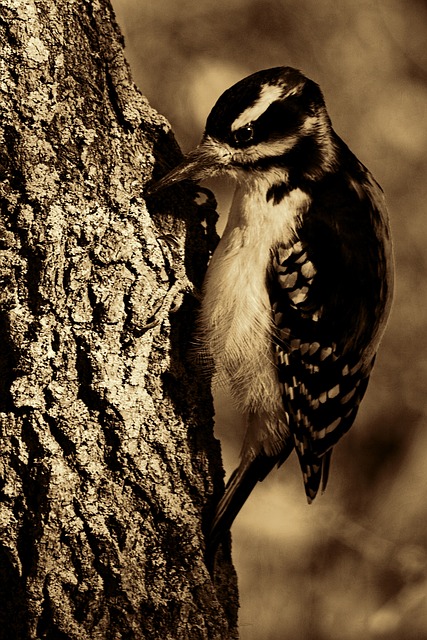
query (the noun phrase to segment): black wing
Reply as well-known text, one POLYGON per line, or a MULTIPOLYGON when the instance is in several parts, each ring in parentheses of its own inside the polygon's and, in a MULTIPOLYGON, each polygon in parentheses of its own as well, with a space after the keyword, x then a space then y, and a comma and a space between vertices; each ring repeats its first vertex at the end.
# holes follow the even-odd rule
POLYGON ((372 345, 387 304, 383 268, 385 258, 379 225, 381 218, 368 191, 364 190, 360 174, 357 190, 349 176, 333 174, 316 185, 312 193, 312 206, 302 219, 294 244, 277 246, 273 255, 269 286, 276 331, 274 350, 280 383, 283 387, 283 399, 304 479, 306 494, 310 501, 316 496, 321 482, 326 487, 331 449, 353 423, 360 403, 366 390, 375 355, 372 345))

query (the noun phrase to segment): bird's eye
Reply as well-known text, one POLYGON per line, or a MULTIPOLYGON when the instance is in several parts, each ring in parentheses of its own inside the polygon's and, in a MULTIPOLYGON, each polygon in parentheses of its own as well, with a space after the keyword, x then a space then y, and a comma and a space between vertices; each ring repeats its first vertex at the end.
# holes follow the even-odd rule
POLYGON ((254 136, 254 129, 252 125, 247 125, 236 130, 233 134, 235 143, 239 145, 246 144, 252 140, 254 136))

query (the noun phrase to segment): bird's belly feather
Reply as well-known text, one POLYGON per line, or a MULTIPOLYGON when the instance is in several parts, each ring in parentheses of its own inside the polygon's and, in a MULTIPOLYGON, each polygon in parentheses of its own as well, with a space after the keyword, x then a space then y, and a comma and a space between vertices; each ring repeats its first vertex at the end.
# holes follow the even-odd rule
POLYGON ((278 206, 266 201, 265 195, 237 191, 230 214, 229 223, 210 263, 204 286, 204 297, 199 324, 199 338, 204 352, 213 361, 216 381, 229 386, 236 404, 243 413, 261 415, 267 429, 273 429, 286 421, 273 353, 272 336, 274 332, 271 306, 267 289, 267 272, 271 256, 271 247, 278 242, 290 242, 294 239, 296 219, 299 211, 298 205, 306 198, 304 192, 293 193, 278 206))

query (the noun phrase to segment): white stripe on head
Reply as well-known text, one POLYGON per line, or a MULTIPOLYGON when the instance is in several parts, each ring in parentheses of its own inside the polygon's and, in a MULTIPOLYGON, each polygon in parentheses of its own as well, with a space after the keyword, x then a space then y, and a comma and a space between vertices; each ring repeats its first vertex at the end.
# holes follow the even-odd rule
POLYGON ((298 142, 301 136, 293 135, 281 140, 262 142, 248 147, 242 151, 235 150, 232 155, 234 161, 245 163, 250 162, 256 162, 259 158, 275 157, 282 156, 293 148, 298 142))
POLYGON ((215 161, 219 165, 228 165, 233 162, 243 164, 247 164, 251 162, 256 162, 259 158, 281 156, 293 148, 298 143, 299 135, 292 135, 283 140, 279 140, 268 142, 262 142, 250 146, 243 150, 236 150, 225 142, 219 142, 207 135, 200 147, 205 147, 207 152, 215 161))
POLYGON ((284 93, 284 89, 283 85, 272 84, 268 84, 262 87, 260 94, 256 102, 243 111, 231 125, 231 130, 235 131, 248 124, 257 120, 273 102, 283 97, 284 93))

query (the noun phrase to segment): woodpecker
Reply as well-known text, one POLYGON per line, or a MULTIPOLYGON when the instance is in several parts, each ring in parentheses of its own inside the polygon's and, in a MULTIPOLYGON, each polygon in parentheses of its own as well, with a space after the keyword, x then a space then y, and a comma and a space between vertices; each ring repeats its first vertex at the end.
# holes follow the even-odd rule
POLYGON ((383 191, 366 167, 359 161, 332 128, 320 87, 293 67, 278 67, 253 73, 222 93, 209 115, 200 145, 156 185, 156 190, 187 179, 198 181, 214 175, 232 176, 237 182, 226 228, 210 262, 205 280, 197 340, 205 362, 211 362, 217 382, 227 384, 236 405, 245 416, 247 426, 239 465, 230 478, 215 512, 208 545, 216 548, 257 482, 296 450, 309 503, 326 487, 332 450, 353 423, 365 391, 389 313, 393 288, 393 258, 388 218, 383 191))

